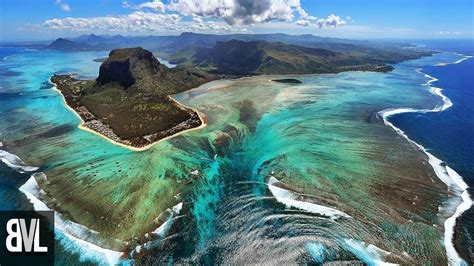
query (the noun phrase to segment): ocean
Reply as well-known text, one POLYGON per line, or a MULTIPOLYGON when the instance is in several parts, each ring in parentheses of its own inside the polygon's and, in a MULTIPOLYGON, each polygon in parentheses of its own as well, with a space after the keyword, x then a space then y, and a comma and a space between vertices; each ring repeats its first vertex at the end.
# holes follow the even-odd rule
MULTIPOLYGON (((457 64, 453 64, 423 67, 423 72, 438 79, 432 85, 443 89, 443 93, 452 101, 453 106, 443 112, 422 114, 401 114, 392 118, 393 123, 402 129, 415 141, 421 144, 437 157, 457 171, 469 186, 470 195, 474 195, 474 155, 474 76, 474 60, 470 59, 457 64)), ((458 232, 461 236, 459 247, 463 247, 463 253, 471 257, 470 264, 474 263, 474 211, 471 207, 462 217, 459 223, 458 232)), ((426 42, 427 47, 434 49, 459 53, 469 56, 474 56, 474 42, 469 41, 448 41, 426 42)))
MULTIPOLYGON (((52 207, 68 211, 60 219, 76 222, 71 226, 58 225, 56 260, 59 265, 77 263, 106 264, 116 262, 127 264, 134 261, 119 259, 116 251, 131 234, 139 236, 156 229, 156 238, 147 242, 140 237, 134 252, 147 250, 147 255, 139 258, 138 262, 267 263, 346 261, 358 260, 368 264, 390 261, 412 263, 423 261, 447 263, 442 220, 454 215, 455 208, 461 201, 458 188, 452 194, 433 172, 425 154, 384 123, 381 111, 408 108, 415 110, 432 110, 438 108, 440 112, 403 113, 387 117, 387 121, 404 131, 408 137, 442 160, 473 186, 473 151, 472 78, 473 58, 454 64, 465 57, 450 51, 468 55, 472 48, 451 43, 426 45, 446 51, 433 56, 397 64, 391 73, 348 72, 339 74, 290 76, 304 81, 301 85, 279 84, 269 81, 275 77, 265 76, 213 82, 173 97, 205 113, 209 124, 204 129, 187 133, 155 145, 149 150, 137 153, 115 145, 100 137, 78 129, 79 119, 64 107, 61 98, 48 81, 53 73, 76 73, 83 78, 95 78, 100 64, 92 60, 106 56, 106 52, 86 52, 70 53, 9 48, 0 48, 0 137, 3 163, 0 163, 0 210, 32 209, 31 199, 19 190, 35 192, 39 187, 30 175, 43 171, 51 185, 39 184, 48 196, 40 199, 52 207), (164 213, 167 218, 159 228, 153 227, 153 221, 164 213), (448 108, 447 101, 439 95, 446 95, 453 105, 448 108), (112 235, 120 240, 108 241, 112 235)), ((460 243, 456 245, 463 258, 468 259, 472 249, 473 217, 471 210, 464 213, 456 231, 460 243)))

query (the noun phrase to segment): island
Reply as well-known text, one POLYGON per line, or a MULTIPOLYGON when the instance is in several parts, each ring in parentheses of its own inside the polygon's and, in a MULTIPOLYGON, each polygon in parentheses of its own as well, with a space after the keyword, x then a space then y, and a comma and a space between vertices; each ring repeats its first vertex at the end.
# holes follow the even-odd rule
POLYGON ((95 58, 97 59, 93 59, 93 62, 103 63, 106 59, 107 61, 107 58, 95 58))
POLYGON ((210 81, 217 77, 207 73, 180 67, 170 69, 162 64, 148 51, 142 48, 125 48, 112 50, 106 60, 101 64, 99 74, 96 80, 79 80, 70 75, 55 75, 51 77, 51 81, 62 94, 68 106, 76 112, 82 120, 81 127, 92 131, 106 137, 115 143, 138 149, 142 149, 153 143, 181 132, 200 127, 204 125, 205 121, 197 111, 183 105, 174 100, 171 95, 193 88, 210 81))
POLYGON ((291 78, 285 78, 281 79, 273 79, 272 81, 274 82, 290 84, 298 84, 302 83, 302 81, 297 79, 291 78))

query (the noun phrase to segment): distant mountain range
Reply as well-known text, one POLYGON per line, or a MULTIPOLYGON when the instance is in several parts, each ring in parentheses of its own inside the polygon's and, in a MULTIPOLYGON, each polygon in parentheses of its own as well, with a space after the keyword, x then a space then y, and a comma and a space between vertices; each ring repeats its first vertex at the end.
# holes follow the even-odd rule
POLYGON ((264 74, 297 74, 320 73, 332 73, 355 70, 370 71, 390 71, 392 67, 387 65, 432 54, 432 52, 416 49, 405 43, 375 42, 322 37, 307 34, 303 35, 273 34, 238 34, 220 35, 191 33, 187 32, 176 36, 153 36, 127 37, 120 35, 83 35, 76 38, 59 38, 43 48, 65 51, 91 51, 110 50, 119 48, 142 47, 151 51, 158 56, 168 60, 174 64, 202 69, 213 74, 245 75, 264 74))
MULTIPOLYGON (((368 49, 376 47, 381 48, 388 48, 410 46, 406 43, 373 41, 366 41, 324 37, 315 36, 310 34, 298 35, 292 35, 279 33, 269 34, 229 34, 225 35, 203 34, 189 32, 185 32, 176 36, 132 36, 126 37, 122 35, 97 35, 93 34, 80 36, 75 38, 60 38, 56 40, 64 39, 81 44, 93 45, 94 49, 110 50, 111 47, 116 48, 138 46, 151 50, 175 51, 193 49, 197 47, 212 47, 218 42, 224 42, 232 40, 238 40, 247 42, 254 41, 281 42, 283 43, 308 47, 328 49, 353 49, 356 47, 368 49)), ((48 47, 52 49, 57 49, 60 47, 48 47)), ((67 46, 62 50, 68 50, 67 46)))
POLYGON ((140 47, 151 49, 151 50, 160 48, 170 44, 178 37, 176 36, 151 36, 127 37, 120 35, 99 35, 92 34, 88 35, 84 35, 74 38, 59 38, 49 44, 39 48, 45 49, 49 49, 65 51, 108 51, 119 48, 140 47))

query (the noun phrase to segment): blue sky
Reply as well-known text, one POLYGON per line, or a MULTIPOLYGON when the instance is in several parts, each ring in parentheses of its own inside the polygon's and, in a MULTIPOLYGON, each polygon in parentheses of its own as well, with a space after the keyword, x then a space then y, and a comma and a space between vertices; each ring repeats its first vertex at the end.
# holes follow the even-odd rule
POLYGON ((0 40, 45 40, 60 37, 70 37, 88 33, 138 35, 159 35, 178 34, 184 31, 202 32, 223 34, 236 32, 259 33, 281 32, 295 34, 311 34, 325 36, 366 39, 371 38, 474 38, 474 1, 470 0, 323 0, 276 0, 256 1, 234 0, 173 0, 174 4, 167 0, 95 0, 1 0, 0 5, 0 40))

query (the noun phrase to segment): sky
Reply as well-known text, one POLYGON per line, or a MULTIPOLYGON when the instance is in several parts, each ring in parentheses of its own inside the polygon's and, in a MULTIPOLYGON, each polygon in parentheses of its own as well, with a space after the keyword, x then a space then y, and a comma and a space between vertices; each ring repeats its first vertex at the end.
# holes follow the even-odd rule
POLYGON ((49 40, 61 37, 75 37, 83 34, 162 35, 176 35, 182 32, 194 32, 224 34, 233 33, 268 33, 311 34, 321 36, 361 39, 388 38, 403 39, 474 38, 474 0, 468 0, 93 0, 0 0, 0 41, 24 41, 49 40))

